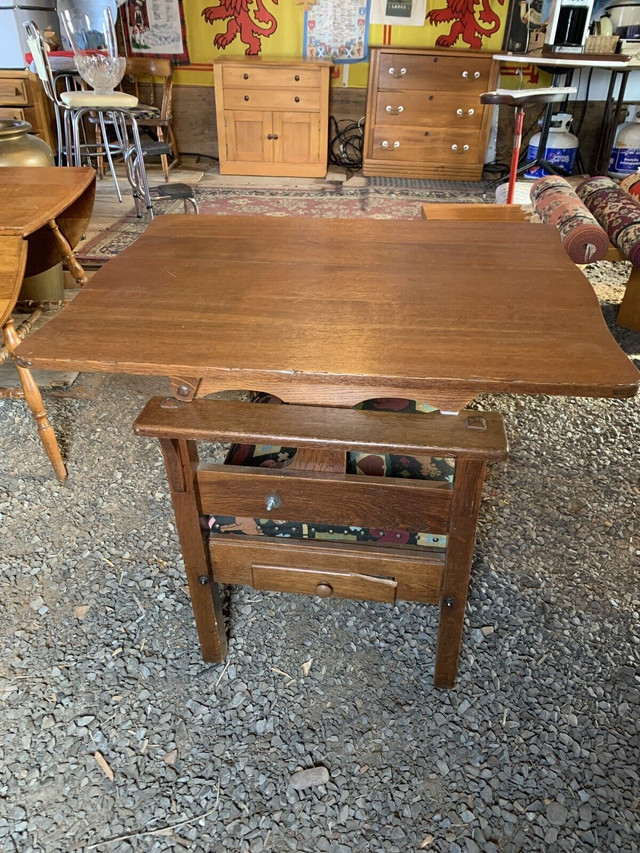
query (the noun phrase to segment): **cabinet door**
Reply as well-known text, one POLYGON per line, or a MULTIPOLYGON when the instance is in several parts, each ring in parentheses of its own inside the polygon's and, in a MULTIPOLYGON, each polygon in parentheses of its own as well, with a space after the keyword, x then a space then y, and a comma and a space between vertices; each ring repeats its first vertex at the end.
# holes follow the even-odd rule
POLYGON ((265 163, 273 162, 274 156, 274 145, 272 125, 272 112, 267 112, 240 110, 226 110, 224 115, 226 136, 227 158, 228 162, 265 163))
POLYGON ((288 164, 318 164, 326 161, 326 152, 320 150, 321 137, 320 130, 320 117, 318 112, 309 113, 293 111, 273 112, 273 132, 277 137, 274 158, 276 162, 288 164))

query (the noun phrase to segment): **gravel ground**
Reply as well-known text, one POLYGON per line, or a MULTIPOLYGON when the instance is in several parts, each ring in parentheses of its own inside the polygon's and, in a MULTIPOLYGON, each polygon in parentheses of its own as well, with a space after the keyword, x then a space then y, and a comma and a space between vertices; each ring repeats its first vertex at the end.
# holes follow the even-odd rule
MULTIPOLYGON (((24 853, 209 851, 337 853, 430 850, 468 853, 508 851, 638 851, 640 835, 638 745, 640 688, 639 567, 640 436, 639 401, 496 397, 479 401, 506 414, 511 459, 490 469, 480 524, 457 689, 434 691, 435 607, 317 600, 234 588, 228 591, 231 642, 227 666, 205 666, 200 659, 160 455, 155 442, 134 438, 130 425, 148 397, 166 387, 158 379, 107 377, 93 400, 49 399, 48 408, 69 458, 70 482, 62 487, 53 477, 22 401, 0 401, 0 629, 4 640, 0 663, 0 851, 24 853), (316 780, 292 775, 316 767, 316 780)), ((621 296, 621 268, 601 263, 593 274, 608 319, 621 296)), ((640 335, 614 330, 624 349, 639 361, 640 335)))

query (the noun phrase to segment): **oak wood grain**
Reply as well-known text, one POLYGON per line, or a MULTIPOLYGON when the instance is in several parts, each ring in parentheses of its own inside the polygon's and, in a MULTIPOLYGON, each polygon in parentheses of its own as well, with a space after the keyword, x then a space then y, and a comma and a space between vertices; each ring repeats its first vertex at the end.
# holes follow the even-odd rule
POLYGON ((345 572, 335 572, 278 566, 254 565, 252 567, 253 585, 255 589, 315 595, 325 598, 332 597, 357 599, 392 603, 396 600, 397 583, 391 579, 345 572))
POLYGON ((237 515, 321 524, 352 525, 404 531, 425 531, 442 536, 447 532, 452 487, 449 483, 343 474, 274 469, 224 465, 201 465, 198 471, 198 486, 201 502, 201 509, 204 514, 237 515), (274 494, 280 498, 281 505, 269 511, 266 506, 267 497, 274 494))
POLYGON ((164 216, 155 220, 140 239, 99 271, 67 309, 20 345, 18 355, 41 368, 199 377, 206 392, 225 389, 274 390, 286 400, 348 405, 356 394, 362 398, 395 395, 429 400, 430 393, 469 399, 486 392, 628 397, 636 392, 640 375, 610 335, 591 286, 569 260, 554 226, 539 225, 532 240, 530 223, 341 220, 276 217, 164 216))

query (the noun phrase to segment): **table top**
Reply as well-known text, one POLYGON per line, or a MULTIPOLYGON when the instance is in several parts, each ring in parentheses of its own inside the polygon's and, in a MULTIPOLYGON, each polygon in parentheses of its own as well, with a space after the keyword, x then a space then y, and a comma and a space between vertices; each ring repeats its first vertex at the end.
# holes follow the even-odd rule
POLYGON ((1 167, 0 172, 0 234, 18 234, 24 238, 35 232, 69 208, 78 199, 91 188, 95 181, 95 171, 89 168, 32 167, 1 167))
POLYGON ((610 55, 581 53, 571 54, 533 54, 500 53, 492 55, 494 60, 519 64, 529 64, 541 66, 572 68, 582 67, 612 69, 624 69, 629 67, 630 57, 617 54, 610 55))
POLYGON ((27 365, 49 369, 138 373, 200 380, 198 395, 229 389, 269 391, 289 402, 349 405, 373 397, 418 397, 450 412, 460 409, 481 392, 499 392, 626 397, 636 393, 640 375, 610 335, 590 284, 569 259, 553 226, 513 222, 478 222, 165 215, 155 220, 140 239, 101 269, 63 312, 23 342, 16 353, 27 365))

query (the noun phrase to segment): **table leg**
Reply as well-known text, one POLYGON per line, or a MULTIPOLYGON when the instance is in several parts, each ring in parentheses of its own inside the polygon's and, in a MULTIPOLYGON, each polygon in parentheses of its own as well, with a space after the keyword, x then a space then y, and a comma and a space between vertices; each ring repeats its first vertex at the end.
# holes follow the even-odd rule
POLYGON ((77 260, 70 245, 65 237, 60 230, 55 219, 51 219, 48 224, 52 232, 58 248, 72 275, 78 284, 83 285, 88 281, 85 271, 77 260))
MULTIPOLYGON (((64 464, 53 428, 48 419, 40 391, 29 369, 19 365, 16 361, 16 366, 27 403, 36 422, 42 444, 50 460, 57 478, 62 482, 66 481, 68 474, 64 464)), ((6 346, 10 353, 14 352, 21 339, 16 331, 12 320, 8 320, 3 329, 6 346)))
POLYGON ((483 483, 486 471, 486 462, 458 457, 456 464, 447 548, 440 604, 440 617, 436 657, 434 683, 437 688, 451 688, 455 685, 474 543, 477 519, 481 501, 483 483))
POLYGON ((618 313, 616 321, 617 325, 635 331, 640 331, 640 269, 632 267, 630 275, 618 313))
POLYGON ((202 655, 205 661, 222 662, 228 652, 219 589, 214 579, 205 535, 198 522, 199 514, 194 486, 195 471, 198 460, 196 442, 179 439, 159 439, 165 463, 190 593, 202 655))

